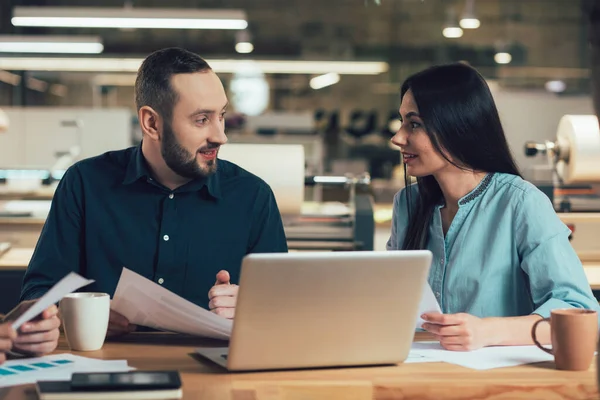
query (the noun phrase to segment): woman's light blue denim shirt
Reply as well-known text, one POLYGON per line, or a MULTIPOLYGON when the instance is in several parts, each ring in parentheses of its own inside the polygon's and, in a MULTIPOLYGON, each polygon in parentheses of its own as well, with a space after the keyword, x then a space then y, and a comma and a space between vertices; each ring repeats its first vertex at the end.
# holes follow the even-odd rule
MULTIPOLYGON (((557 215, 548 197, 530 183, 517 176, 499 173, 493 173, 486 176, 475 189, 459 201, 459 209, 444 238, 440 211, 441 205, 436 207, 429 229, 428 249, 434 254, 429 276, 429 283, 444 313, 467 313, 480 317, 504 317, 528 315, 534 313, 548 318, 551 310, 558 308, 584 308, 600 311, 598 301, 594 298, 580 261, 568 239, 570 231, 557 215)), ((408 224, 406 188, 395 194, 391 234, 387 244, 387 250, 398 250, 402 248, 408 224)), ((410 185, 413 202, 418 195, 417 185, 410 185)))

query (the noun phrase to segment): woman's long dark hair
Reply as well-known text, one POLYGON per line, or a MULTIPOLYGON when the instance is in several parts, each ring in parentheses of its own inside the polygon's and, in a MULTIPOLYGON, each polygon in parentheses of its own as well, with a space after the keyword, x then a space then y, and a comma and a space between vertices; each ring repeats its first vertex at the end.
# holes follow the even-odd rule
MULTIPOLYGON (((476 171, 508 173, 521 176, 510 151, 495 103, 485 80, 475 69, 465 64, 458 63, 432 67, 411 76, 403 83, 401 90, 401 99, 409 89, 413 95, 426 131, 435 149, 450 162, 445 153, 453 158, 453 164, 461 168, 476 171)), ((410 181, 405 168, 406 197, 409 215, 409 224, 402 248, 406 250, 423 249, 427 246, 429 228, 435 206, 441 202, 443 195, 440 187, 433 175, 417 178, 419 195, 415 205, 411 207, 413 199, 408 188, 410 181)))

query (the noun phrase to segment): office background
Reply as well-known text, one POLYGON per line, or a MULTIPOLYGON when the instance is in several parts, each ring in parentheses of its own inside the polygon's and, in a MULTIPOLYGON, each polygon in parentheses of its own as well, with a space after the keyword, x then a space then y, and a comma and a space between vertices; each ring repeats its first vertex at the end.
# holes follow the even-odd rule
MULTIPOLYGON (((595 176, 567 184, 557 179, 555 163, 530 145, 556 141, 560 119, 566 115, 594 115, 594 86, 597 13, 594 0, 345 0, 332 1, 300 0, 280 1, 266 0, 200 1, 182 0, 88 1, 62 0, 3 0, 0 5, 0 251, 0 266, 6 278, 0 279, 0 313, 14 305, 19 282, 49 208, 53 191, 66 168, 79 159, 137 144, 141 139, 133 101, 133 84, 140 61, 153 50, 176 45, 204 56, 222 79, 231 104, 226 123, 230 144, 268 147, 301 145, 303 153, 297 162, 305 178, 278 186, 279 200, 293 203, 284 219, 291 250, 383 250, 389 233, 392 196, 405 185, 399 151, 388 142, 398 125, 399 87, 407 76, 434 64, 463 61, 477 68, 487 80, 498 105, 509 143, 525 178, 542 188, 553 200, 558 214, 573 230, 572 244, 585 265, 592 288, 600 287, 600 243, 595 239, 600 232, 600 162, 595 176), (128 15, 130 25, 115 25, 109 18, 128 15), (104 19, 105 26, 92 27, 92 22, 104 19)), ((258 169, 263 160, 239 160, 258 169)))

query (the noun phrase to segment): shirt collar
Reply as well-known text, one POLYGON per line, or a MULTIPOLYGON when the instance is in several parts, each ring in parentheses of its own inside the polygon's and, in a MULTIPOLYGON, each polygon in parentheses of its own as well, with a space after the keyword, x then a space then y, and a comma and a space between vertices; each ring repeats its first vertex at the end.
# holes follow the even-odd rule
POLYGON ((490 184, 495 173, 487 173, 477 186, 469 193, 462 197, 458 202, 459 206, 463 206, 471 202, 476 199, 480 196, 486 191, 490 184))
POLYGON ((211 197, 218 199, 222 198, 221 194, 220 185, 219 168, 218 170, 207 178, 198 178, 193 180, 178 188, 177 187, 177 191, 183 192, 202 191, 205 187, 211 197))
MULTIPOLYGON (((487 173, 486 175, 473 190, 465 195, 459 199, 458 203, 459 207, 464 206, 470 203, 476 199, 484 193, 490 185, 495 174, 496 173, 487 173)), ((446 206, 444 197, 442 196, 439 203, 436 205, 438 210, 446 206)))
MULTIPOLYGON (((126 185, 132 184, 142 178, 151 178, 152 177, 141 149, 141 143, 133 149, 127 167, 124 179, 122 183, 126 185)), ((206 186, 209 194, 214 198, 219 199, 222 197, 221 193, 219 172, 222 168, 218 168, 216 172, 207 178, 200 178, 191 181, 177 189, 180 191, 199 191, 206 186)))
POLYGON ((141 178, 146 177, 150 177, 150 174, 143 156, 140 143, 139 145, 135 147, 131 153, 130 158, 127 165, 125 176, 123 180, 123 185, 128 185, 133 183, 141 178))
POLYGON ((219 159, 216 163, 220 164, 216 171, 208 177, 206 184, 210 195, 219 200, 222 196, 221 192, 220 177, 220 171, 223 166, 219 159))

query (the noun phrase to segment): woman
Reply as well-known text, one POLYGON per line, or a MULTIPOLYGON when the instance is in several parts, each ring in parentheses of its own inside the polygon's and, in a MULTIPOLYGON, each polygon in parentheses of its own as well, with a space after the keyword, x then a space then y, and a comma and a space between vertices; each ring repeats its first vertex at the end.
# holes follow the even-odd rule
MULTIPOLYGON (((485 81, 472 67, 462 64, 433 67, 409 77, 402 86, 400 115, 402 126, 391 141, 402 149, 407 187, 395 195, 391 235, 386 247, 390 250, 429 249, 434 255, 428 280, 444 314, 425 313, 423 329, 436 335, 443 347, 449 350, 470 350, 493 345, 531 345, 531 327, 538 319, 548 317, 552 309, 573 307, 600 310, 592 293, 581 264, 568 239, 570 231, 558 218, 549 199, 534 186, 521 178, 510 152, 493 98, 485 81), (409 185, 407 174, 417 178, 417 185, 409 185)), ((548 323, 538 328, 538 338, 548 344, 550 337, 548 323)))

